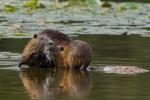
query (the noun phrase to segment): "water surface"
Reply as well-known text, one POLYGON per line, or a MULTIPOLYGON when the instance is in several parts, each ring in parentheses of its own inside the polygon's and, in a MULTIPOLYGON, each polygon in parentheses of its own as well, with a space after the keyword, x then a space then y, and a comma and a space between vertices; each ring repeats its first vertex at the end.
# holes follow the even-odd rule
MULTIPOLYGON (((145 100, 150 99, 150 72, 138 74, 121 74, 105 73, 102 71, 76 71, 53 69, 18 69, 16 66, 18 62, 21 52, 29 39, 9 39, 4 39, 0 40, 0 79, 1 77, 0 84, 0 98, 3 100, 36 100, 34 99, 41 100, 101 100, 99 99, 106 100, 141 100, 141 99, 145 100)), ((128 35, 117 35, 119 36, 113 35, 78 35, 73 39, 80 39, 88 42, 91 46, 93 50, 93 56, 91 66, 96 67, 103 67, 108 65, 111 66, 135 66, 146 69, 150 69, 150 50, 149 43, 150 37, 144 37, 132 35, 126 36, 128 35)))

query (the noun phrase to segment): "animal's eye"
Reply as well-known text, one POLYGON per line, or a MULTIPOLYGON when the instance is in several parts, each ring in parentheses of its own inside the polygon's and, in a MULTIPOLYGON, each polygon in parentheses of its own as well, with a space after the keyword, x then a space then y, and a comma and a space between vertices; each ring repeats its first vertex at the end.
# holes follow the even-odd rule
POLYGON ((64 47, 62 47, 61 46, 60 51, 63 51, 64 49, 64 47))
POLYGON ((53 45, 53 42, 50 42, 49 45, 53 45))

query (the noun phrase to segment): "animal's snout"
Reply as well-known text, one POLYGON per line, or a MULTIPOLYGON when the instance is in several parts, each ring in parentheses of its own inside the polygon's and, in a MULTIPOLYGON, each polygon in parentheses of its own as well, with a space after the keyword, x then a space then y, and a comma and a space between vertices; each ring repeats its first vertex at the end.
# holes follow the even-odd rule
POLYGON ((53 45, 54 44, 51 40, 51 42, 49 42, 49 45, 53 45))

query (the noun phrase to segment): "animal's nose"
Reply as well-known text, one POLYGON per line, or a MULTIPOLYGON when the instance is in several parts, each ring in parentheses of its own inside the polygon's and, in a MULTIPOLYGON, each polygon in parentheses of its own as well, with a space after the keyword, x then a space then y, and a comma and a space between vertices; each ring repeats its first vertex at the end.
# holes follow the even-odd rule
POLYGON ((51 40, 49 40, 48 43, 49 45, 53 45, 55 43, 51 40))

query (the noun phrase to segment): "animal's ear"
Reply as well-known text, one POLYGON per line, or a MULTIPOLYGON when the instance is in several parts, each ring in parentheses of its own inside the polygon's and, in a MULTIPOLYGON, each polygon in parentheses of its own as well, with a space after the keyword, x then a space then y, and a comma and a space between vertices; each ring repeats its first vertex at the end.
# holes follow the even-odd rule
POLYGON ((37 38, 37 34, 34 34, 34 38, 37 38))
POLYGON ((64 51, 64 47, 60 47, 60 51, 64 51))

